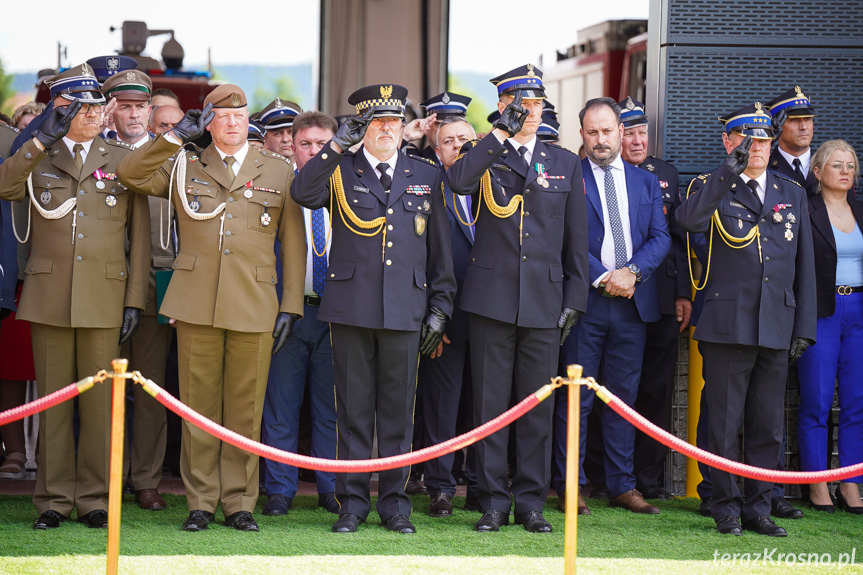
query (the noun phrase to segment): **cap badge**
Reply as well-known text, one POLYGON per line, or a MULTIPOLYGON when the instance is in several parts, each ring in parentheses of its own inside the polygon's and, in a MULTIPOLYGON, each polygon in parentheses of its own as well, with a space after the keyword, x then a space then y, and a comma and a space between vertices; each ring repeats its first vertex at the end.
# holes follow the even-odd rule
POLYGON ((389 86, 381 86, 380 89, 380 93, 382 98, 385 99, 390 99, 393 91, 393 86, 391 85, 389 86))
POLYGON ((81 72, 82 76, 90 76, 90 74, 88 68, 86 64, 82 64, 81 68, 81 72))
POLYGON ((633 110, 635 109, 635 105, 631 98, 628 95, 625 106, 627 110, 633 110))
POLYGON ((448 104, 451 100, 448 94, 446 93, 444 93, 442 98, 441 99, 442 103, 444 104, 448 104))
POLYGON ((280 98, 277 97, 275 101, 275 108, 282 108, 283 106, 282 102, 281 102, 280 98))
POLYGON ((803 98, 806 96, 804 96, 800 87, 801 86, 795 86, 796 97, 799 98, 803 98))
POLYGON ((113 57, 107 59, 107 69, 113 71, 117 71, 119 67, 119 60, 118 58, 114 58, 113 57))
POLYGON ((528 74, 528 76, 535 76, 534 69, 534 67, 531 63, 527 64, 528 74))
POLYGON ((762 111, 762 103, 758 102, 755 102, 754 105, 756 113, 758 113, 762 111))
POLYGON ((239 106, 240 102, 240 98, 239 94, 234 93, 232 96, 232 105, 235 107, 239 106))
POLYGON ((136 79, 136 74, 134 71, 130 71, 126 73, 126 80, 129 81, 135 81, 136 79))

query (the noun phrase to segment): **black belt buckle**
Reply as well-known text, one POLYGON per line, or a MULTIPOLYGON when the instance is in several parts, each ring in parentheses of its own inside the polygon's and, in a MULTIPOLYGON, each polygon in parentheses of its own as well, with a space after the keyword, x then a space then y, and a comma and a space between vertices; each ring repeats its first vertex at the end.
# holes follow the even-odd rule
POLYGON ((321 300, 321 298, 317 296, 304 296, 304 301, 306 305, 315 306, 315 307, 320 306, 321 300))

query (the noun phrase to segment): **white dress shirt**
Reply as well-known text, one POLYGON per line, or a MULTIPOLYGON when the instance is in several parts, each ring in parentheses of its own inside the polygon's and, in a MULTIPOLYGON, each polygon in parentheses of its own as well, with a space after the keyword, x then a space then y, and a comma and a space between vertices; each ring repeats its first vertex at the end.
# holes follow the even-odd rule
MULTIPOLYGON (((604 226, 604 235, 601 250, 601 262, 608 271, 597 278, 592 282, 593 287, 598 287, 616 267, 613 236, 608 211, 605 192, 605 171, 588 158, 596 182, 601 203, 604 226)), ((626 247, 626 258, 628 262, 631 258, 633 253, 632 238, 630 227, 628 198, 623 160, 619 154, 611 164, 611 172, 614 182, 617 201, 626 247)))
MULTIPOLYGON (((377 168, 378 164, 382 162, 368 152, 364 145, 362 149, 366 159, 372 168, 377 178, 380 179, 381 173, 377 168)), ((384 162, 389 165, 388 173, 393 180, 394 178, 395 170, 398 154, 396 151, 389 159, 384 162)))
MULTIPOLYGON (((765 199, 767 180, 767 174, 765 170, 758 178, 755 179, 757 186, 757 192, 759 199, 763 205, 765 199)), ((740 177, 748 187, 748 183, 752 178, 744 174, 741 174, 740 177)))
POLYGON ((808 150, 800 156, 794 156, 780 148, 778 148, 779 152, 792 168, 795 167, 793 163, 794 159, 799 159, 801 164, 801 168, 804 178, 809 172, 809 168, 811 156, 811 150, 808 150))

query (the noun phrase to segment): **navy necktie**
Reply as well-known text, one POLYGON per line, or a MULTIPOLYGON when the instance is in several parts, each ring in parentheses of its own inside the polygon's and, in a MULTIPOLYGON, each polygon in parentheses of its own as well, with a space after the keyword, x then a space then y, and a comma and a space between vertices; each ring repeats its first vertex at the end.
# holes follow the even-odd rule
POLYGON ((615 269, 621 268, 626 264, 627 258, 627 252, 624 232, 619 208, 617 199, 617 195, 611 166, 602 166, 602 170, 605 172, 604 183, 606 203, 614 246, 615 264, 615 269))
POLYGON ((795 177, 802 186, 805 182, 805 177, 802 171, 802 164, 799 158, 795 158, 793 161, 793 164, 795 172, 795 177))
POLYGON ((519 153, 528 169, 530 168, 530 164, 528 163, 527 156, 528 148, 525 146, 520 146, 518 150, 519 153))
POLYGON ((326 282, 327 263, 326 250, 326 235, 324 223, 324 208, 319 208, 311 212, 313 251, 313 290, 319 297, 323 295, 326 282), (324 254, 320 257, 318 253, 324 254))
POLYGON ((392 179, 389 175, 387 171, 389 167, 389 164, 382 162, 378 164, 377 168, 380 173, 380 181, 385 191, 389 193, 392 183, 392 179))
POLYGON ((751 189, 756 200, 761 207, 762 202, 758 193, 758 184, 756 180, 751 179, 747 182, 747 186, 751 189))

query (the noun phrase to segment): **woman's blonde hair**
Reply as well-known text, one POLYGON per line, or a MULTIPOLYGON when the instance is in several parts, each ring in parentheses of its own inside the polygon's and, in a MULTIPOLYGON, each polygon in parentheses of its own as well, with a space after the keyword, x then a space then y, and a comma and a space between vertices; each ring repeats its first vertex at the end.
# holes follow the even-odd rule
MULTIPOLYGON (((810 163, 810 170, 814 175, 814 170, 816 166, 823 175, 824 166, 835 151, 842 151, 851 153, 854 159, 855 170, 854 173, 854 186, 857 187, 860 171, 860 167, 857 155, 853 147, 844 140, 837 139, 824 142, 814 154, 810 163)), ((821 182, 819 178, 815 192, 821 194, 821 182)))

